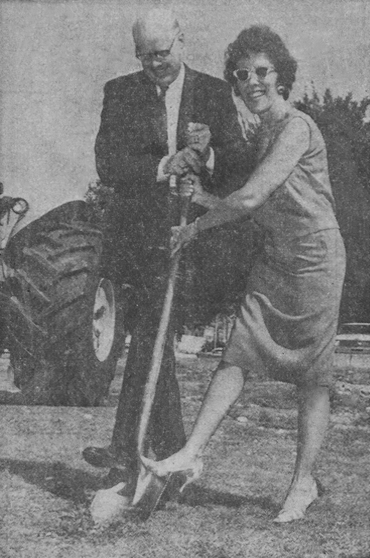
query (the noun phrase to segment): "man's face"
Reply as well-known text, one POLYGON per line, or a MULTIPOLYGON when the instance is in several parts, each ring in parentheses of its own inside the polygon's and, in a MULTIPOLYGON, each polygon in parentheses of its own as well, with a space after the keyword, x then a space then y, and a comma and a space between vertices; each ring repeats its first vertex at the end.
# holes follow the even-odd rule
POLYGON ((135 36, 136 55, 140 60, 144 71, 151 81, 160 86, 169 86, 176 78, 180 72, 183 56, 183 35, 177 31, 165 32, 150 36, 143 30, 135 36))

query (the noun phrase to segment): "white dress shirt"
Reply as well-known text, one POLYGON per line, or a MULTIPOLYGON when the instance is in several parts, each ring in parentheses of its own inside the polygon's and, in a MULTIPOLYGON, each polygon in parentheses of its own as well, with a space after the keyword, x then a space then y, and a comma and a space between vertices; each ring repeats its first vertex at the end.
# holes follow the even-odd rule
MULTIPOLYGON (((184 82, 185 76, 185 69, 184 64, 182 64, 178 76, 169 86, 166 92, 165 98, 165 102, 167 117, 168 155, 162 158, 158 166, 157 179, 158 182, 168 180, 169 176, 163 172, 164 167, 169 158, 177 152, 177 130, 180 106, 184 82)), ((214 153, 211 147, 211 153, 206 165, 208 172, 212 173, 214 168, 214 153)), ((158 95, 160 95, 161 91, 159 86, 157 86, 158 95)))

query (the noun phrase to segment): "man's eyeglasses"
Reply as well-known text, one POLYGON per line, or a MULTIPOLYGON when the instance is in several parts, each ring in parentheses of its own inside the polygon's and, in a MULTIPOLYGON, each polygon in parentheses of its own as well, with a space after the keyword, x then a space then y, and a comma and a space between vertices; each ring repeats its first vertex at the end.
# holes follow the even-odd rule
POLYGON ((272 68, 262 67, 258 67, 250 70, 248 69, 237 69, 233 71, 233 76, 238 80, 243 82, 248 80, 253 72, 256 75, 257 79, 262 80, 266 78, 268 74, 269 74, 276 71, 272 68))
POLYGON ((168 49, 145 53, 140 53, 136 52, 136 57, 141 61, 151 61, 154 59, 161 61, 162 61, 169 57, 175 41, 178 36, 177 34, 172 41, 171 45, 168 49))

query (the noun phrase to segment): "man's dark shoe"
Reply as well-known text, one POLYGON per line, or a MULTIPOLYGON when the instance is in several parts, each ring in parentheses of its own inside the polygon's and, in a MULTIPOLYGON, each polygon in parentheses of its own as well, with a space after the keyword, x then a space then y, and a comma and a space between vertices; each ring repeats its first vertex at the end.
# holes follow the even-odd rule
POLYGON ((84 460, 91 465, 95 467, 108 468, 114 467, 118 464, 118 460, 115 454, 111 451, 110 447, 96 447, 92 446, 84 449, 82 453, 84 460))
POLYGON ((122 470, 126 469, 135 470, 136 466, 136 457, 133 458, 124 452, 116 453, 111 448, 111 446, 103 447, 98 447, 92 446, 84 449, 82 453, 84 460, 94 467, 114 469, 115 468, 122 470))

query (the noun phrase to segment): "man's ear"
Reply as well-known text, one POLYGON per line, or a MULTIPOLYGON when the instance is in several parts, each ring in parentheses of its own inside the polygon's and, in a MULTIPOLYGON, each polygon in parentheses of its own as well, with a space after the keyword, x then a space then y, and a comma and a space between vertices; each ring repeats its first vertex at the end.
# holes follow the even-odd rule
POLYGON ((183 32, 179 32, 181 33, 178 36, 178 41, 182 43, 183 46, 185 42, 185 37, 183 32))

